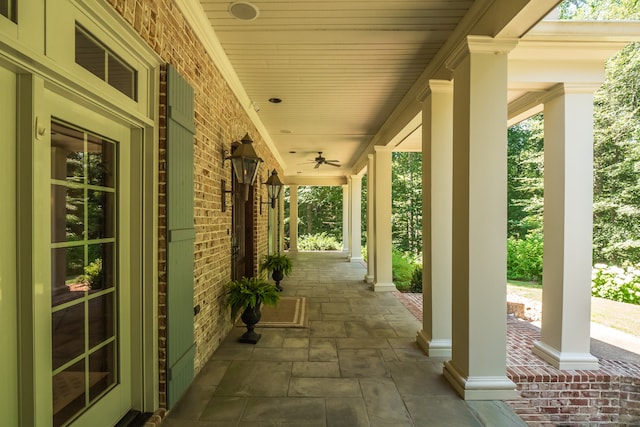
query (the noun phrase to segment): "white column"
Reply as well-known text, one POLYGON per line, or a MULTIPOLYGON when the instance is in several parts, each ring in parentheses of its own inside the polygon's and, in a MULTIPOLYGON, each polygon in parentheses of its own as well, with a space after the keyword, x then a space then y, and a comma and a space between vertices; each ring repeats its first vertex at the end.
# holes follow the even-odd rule
POLYGON ((342 227, 343 235, 343 252, 347 252, 348 256, 350 256, 349 237, 349 188, 348 184, 344 184, 346 185, 342 185, 343 194, 343 205, 342 203, 343 215, 342 227))
POLYGON ((375 239, 376 243, 375 254, 376 258, 375 269, 375 280, 373 286, 373 291, 396 291, 392 278, 392 179, 391 169, 392 159, 392 149, 385 147, 375 146, 375 239))
POLYGON ((599 368, 598 359, 590 354, 591 275, 592 265, 593 145, 593 91, 598 88, 591 85, 574 87, 564 84, 556 87, 544 107, 544 243, 543 270, 543 304, 541 340, 534 344, 534 352, 557 368, 564 370, 595 370, 599 368))
POLYGON ((417 342, 429 356, 440 357, 451 357, 451 322, 452 310, 451 277, 452 191, 453 145, 453 84, 449 81, 431 80, 429 84, 429 92, 423 104, 422 115, 422 207, 423 229, 423 330, 418 333, 417 342))
POLYGON ((277 251, 282 252, 284 248, 284 220, 285 204, 284 195, 282 194, 278 201, 278 225, 277 223, 278 228, 277 251))
POLYGON ((298 252, 298 247, 297 243, 298 237, 298 185, 290 185, 290 221, 289 225, 290 239, 289 252, 294 253, 298 252))
POLYGON ((375 176, 374 169, 375 171, 374 154, 368 154, 367 179, 367 259, 367 271, 364 278, 367 283, 373 284, 375 280, 375 203, 374 205, 375 197, 375 176))
POLYGON ((362 181, 362 177, 358 175, 352 175, 350 178, 350 218, 351 223, 350 228, 350 262, 359 262, 363 260, 361 252, 361 238, 362 232, 361 223, 362 219, 361 212, 361 201, 362 181))
POLYGON ((450 57, 447 66, 454 71, 452 242, 452 359, 445 363, 444 375, 462 397, 471 400, 500 400, 517 398, 516 385, 506 377, 506 284, 507 162, 507 54, 515 45, 515 41, 494 39, 482 36, 469 36, 450 57))

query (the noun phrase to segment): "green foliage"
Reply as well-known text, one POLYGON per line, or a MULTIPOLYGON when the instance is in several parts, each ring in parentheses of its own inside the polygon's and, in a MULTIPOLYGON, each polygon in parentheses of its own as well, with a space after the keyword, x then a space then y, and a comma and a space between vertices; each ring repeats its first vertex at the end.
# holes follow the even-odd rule
MULTIPOLYGON (((595 93, 594 106, 594 203, 593 258, 597 260, 619 265, 625 262, 640 263, 640 229, 637 225, 640 221, 640 147, 640 43, 631 43, 606 63, 606 76, 603 86, 595 93)), ((566 0, 560 6, 562 19, 619 20, 640 19, 640 0, 566 0)))
POLYGON ((342 243, 333 236, 323 232, 316 234, 300 236, 298 240, 298 249, 305 251, 321 251, 325 250, 329 251, 334 250, 340 250, 342 247, 342 243))
POLYGON ((277 254, 273 254, 271 255, 265 255, 261 264, 260 265, 260 272, 265 271, 272 272, 279 269, 283 274, 288 276, 292 272, 293 264, 291 260, 287 255, 277 254))
POLYGON ((560 19, 596 20, 640 19, 640 0, 565 0, 560 6, 560 19))
POLYGON ((95 260, 84 267, 84 274, 76 278, 76 282, 80 283, 84 283, 88 284, 91 288, 96 289, 101 287, 102 275, 102 258, 96 258, 95 260))
POLYGON ((415 256, 422 252, 422 160, 421 153, 409 152, 394 152, 392 159, 393 206, 392 221, 392 231, 393 247, 403 252, 407 252, 415 256))
POLYGON ((298 210, 299 216, 298 227, 299 231, 298 235, 325 233, 330 236, 334 237, 338 240, 342 240, 342 227, 343 191, 341 186, 300 186, 298 189, 298 210))
POLYGON ((514 279, 536 281, 540 281, 542 277, 543 239, 541 234, 537 232, 531 233, 524 239, 519 239, 515 237, 509 237, 507 241, 507 278, 514 279))
POLYGON ((266 305, 275 306, 280 298, 280 294, 275 286, 271 285, 264 277, 242 277, 241 279, 232 281, 226 284, 227 305, 231 308, 231 316, 233 320, 236 317, 237 313, 243 311, 247 308, 253 308, 262 303, 266 305))
POLYGON ((416 265, 413 270, 410 283, 410 292, 415 293, 422 293, 422 279, 423 267, 420 265, 416 265))
POLYGON ((542 226, 543 202, 543 121, 541 115, 537 115, 508 129, 508 235, 522 240, 532 231, 540 230, 542 226))
POLYGON ((617 301, 640 305, 640 264, 632 265, 627 265, 622 267, 614 266, 608 266, 605 264, 595 264, 592 274, 592 295, 599 297, 617 301))
POLYGON ((413 269, 414 269, 415 262, 398 250, 394 249, 392 252, 392 271, 393 281, 399 291, 408 291, 410 287, 413 269))

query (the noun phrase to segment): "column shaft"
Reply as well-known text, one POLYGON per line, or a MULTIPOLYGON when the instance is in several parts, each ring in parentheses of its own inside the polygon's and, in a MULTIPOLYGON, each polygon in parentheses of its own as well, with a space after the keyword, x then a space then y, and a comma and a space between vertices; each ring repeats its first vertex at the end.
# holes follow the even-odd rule
POLYGON ((298 187, 297 185, 290 185, 290 220, 289 227, 290 239, 289 252, 294 253, 298 251, 298 187))
POLYGON ((543 311, 541 340, 534 345, 534 352, 559 369, 598 369, 598 360, 590 354, 590 326, 592 247, 593 167, 593 94, 583 86, 576 93, 571 87, 563 86, 555 90, 560 93, 544 104, 544 210, 543 311))
POLYGON ((508 399, 517 397, 515 384, 506 377, 506 285, 507 154, 507 52, 515 46, 515 41, 498 41, 487 37, 469 36, 447 65, 454 71, 452 250, 452 360, 445 363, 444 375, 463 398, 471 400, 508 399))
POLYGON ((358 262, 363 260, 361 252, 361 238, 362 232, 361 223, 362 219, 361 212, 361 203, 362 177, 357 175, 352 175, 350 178, 350 220, 350 262, 358 262))
POLYGON ((367 244, 367 272, 365 276, 365 282, 372 284, 375 282, 375 184, 375 168, 374 157, 373 153, 368 155, 367 178, 367 236, 366 240, 367 244))
POLYGON ((343 252, 347 252, 350 256, 349 237, 349 185, 342 185, 342 189, 343 201, 342 205, 343 213, 342 229, 343 233, 343 252))
POLYGON ((385 147, 376 147, 375 154, 375 237, 376 245, 375 252, 376 256, 375 271, 375 281, 373 287, 374 291, 392 291, 396 290, 392 276, 392 184, 391 175, 392 151, 385 147))
POLYGON ((423 266, 423 330, 418 333, 417 342, 429 356, 442 357, 451 357, 451 315, 452 311, 451 278, 452 201, 453 111, 453 84, 448 81, 430 81, 430 93, 423 104, 422 135, 422 162, 423 266))

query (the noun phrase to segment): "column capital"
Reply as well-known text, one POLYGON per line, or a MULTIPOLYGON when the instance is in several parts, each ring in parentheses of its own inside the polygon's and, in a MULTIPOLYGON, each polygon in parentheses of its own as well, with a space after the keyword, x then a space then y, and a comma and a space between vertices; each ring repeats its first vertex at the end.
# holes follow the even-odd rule
POLYGON ((452 52, 445 62, 446 69, 453 71, 457 68, 461 61, 467 57, 470 53, 493 54, 507 54, 516 47, 519 39, 513 38, 502 38, 498 39, 487 36, 474 36, 470 35, 459 44, 452 52))
POLYGON ((377 145, 373 147, 375 152, 391 152, 393 151, 393 147, 377 145))
POLYGON ((576 94, 592 94, 601 87, 601 83, 579 83, 563 82, 555 85, 551 88, 543 95, 540 98, 540 102, 543 104, 563 95, 576 94))
POLYGON ((423 102, 433 93, 441 93, 448 94, 453 93, 453 80, 443 80, 431 79, 419 92, 416 98, 419 102, 423 102))

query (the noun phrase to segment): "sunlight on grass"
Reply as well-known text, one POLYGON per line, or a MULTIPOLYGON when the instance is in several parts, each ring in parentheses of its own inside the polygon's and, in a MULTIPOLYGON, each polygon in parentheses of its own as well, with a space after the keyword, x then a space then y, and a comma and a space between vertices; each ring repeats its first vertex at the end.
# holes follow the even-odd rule
MULTIPOLYGON (((591 318, 592 321, 636 336, 640 337, 640 305, 636 305, 592 297, 591 318)), ((542 302, 542 287, 534 282, 524 282, 509 280, 507 283, 507 293, 516 295, 536 301, 542 302)))

